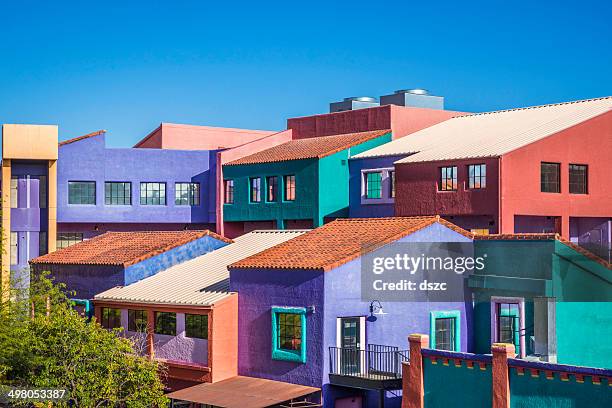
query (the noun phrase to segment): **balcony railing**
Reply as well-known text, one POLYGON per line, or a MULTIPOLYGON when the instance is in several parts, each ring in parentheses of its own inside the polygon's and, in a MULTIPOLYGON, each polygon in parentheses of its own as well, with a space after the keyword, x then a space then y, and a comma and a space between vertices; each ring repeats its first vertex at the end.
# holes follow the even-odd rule
POLYGON ((398 347, 374 344, 368 344, 365 350, 351 348, 329 347, 330 363, 330 375, 334 375, 354 377, 371 380, 387 380, 400 379, 402 375, 402 363, 409 360, 409 350, 399 350, 398 347))

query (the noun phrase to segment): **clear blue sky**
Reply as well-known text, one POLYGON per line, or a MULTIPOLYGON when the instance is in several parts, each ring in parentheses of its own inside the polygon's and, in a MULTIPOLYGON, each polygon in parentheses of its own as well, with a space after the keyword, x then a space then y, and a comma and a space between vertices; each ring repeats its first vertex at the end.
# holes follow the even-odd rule
POLYGON ((287 117, 327 112, 328 102, 355 95, 379 96, 400 88, 423 87, 446 98, 448 109, 480 111, 612 95, 612 2, 603 0, 570 2, 533 0, 444 1, 279 1, 97 1, 19 1, 2 1, 0 5, 0 123, 47 123, 60 125, 60 140, 107 128, 110 146, 130 146, 163 121, 170 122, 261 129, 283 129, 287 117))

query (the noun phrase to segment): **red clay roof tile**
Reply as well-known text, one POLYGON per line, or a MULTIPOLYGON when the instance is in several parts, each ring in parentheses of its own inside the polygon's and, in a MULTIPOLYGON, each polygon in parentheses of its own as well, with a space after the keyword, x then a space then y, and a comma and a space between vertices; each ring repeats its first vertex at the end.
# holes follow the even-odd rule
POLYGON ((358 218, 348 219, 339 219, 264 251, 232 264, 229 268, 308 269, 327 271, 357 258, 365 252, 370 252, 386 244, 390 243, 437 222, 465 236, 470 238, 474 235, 437 216, 421 217, 358 218))
POLYGON ((31 260, 31 264, 60 264, 117 265, 129 266, 161 253, 203 237, 209 236, 228 243, 233 241, 207 230, 201 231, 157 231, 135 232, 108 232, 101 235, 31 260))
POLYGON ((293 140, 267 149, 227 163, 226 165, 236 165, 278 162, 294 160, 317 158, 322 158, 377 137, 390 133, 392 130, 379 130, 373 131, 328 136, 324 136, 304 139, 293 140))

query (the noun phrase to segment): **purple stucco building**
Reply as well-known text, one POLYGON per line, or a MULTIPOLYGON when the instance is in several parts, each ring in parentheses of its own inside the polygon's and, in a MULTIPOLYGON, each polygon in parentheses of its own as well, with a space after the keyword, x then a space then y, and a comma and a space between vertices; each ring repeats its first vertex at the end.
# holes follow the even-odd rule
POLYGON ((392 376, 355 381, 364 366, 383 364, 389 373, 397 374, 409 334, 415 332, 430 332, 438 316, 454 319, 454 350, 467 351, 469 342, 467 323, 472 318, 464 300, 436 303, 411 301, 379 302, 362 294, 361 271, 363 256, 373 249, 392 243, 464 243, 471 247, 472 239, 468 233, 437 217, 393 218, 337 220, 287 242, 231 265, 231 290, 239 293, 239 375, 258 377, 322 388, 325 407, 330 407, 346 398, 351 401, 361 401, 372 407, 382 400, 386 406, 399 406, 401 393, 398 380, 392 376), (302 329, 293 329, 300 336, 287 345, 283 340, 299 322, 302 329), (283 327, 283 319, 292 321, 293 326, 283 327), (375 313, 383 305, 385 314, 375 313), (362 367, 356 369, 348 361, 362 367), (365 252, 362 245, 369 245, 365 252))

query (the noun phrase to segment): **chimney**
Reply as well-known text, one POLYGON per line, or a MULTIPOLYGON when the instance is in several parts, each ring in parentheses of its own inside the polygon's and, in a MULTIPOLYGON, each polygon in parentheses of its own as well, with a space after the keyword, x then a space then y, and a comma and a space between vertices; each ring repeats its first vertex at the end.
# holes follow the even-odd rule
POLYGON ((386 105, 390 104, 408 107, 413 107, 444 110, 444 97, 438 96, 430 95, 428 91, 424 89, 406 89, 395 91, 393 94, 380 97, 380 105, 386 105))
POLYGON ((379 106, 380 104, 375 97, 361 96, 363 97, 352 97, 344 98, 342 101, 330 103, 330 113, 360 109, 374 107, 379 106))

